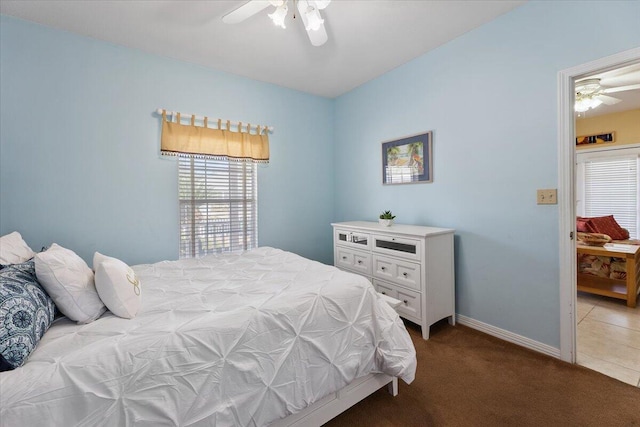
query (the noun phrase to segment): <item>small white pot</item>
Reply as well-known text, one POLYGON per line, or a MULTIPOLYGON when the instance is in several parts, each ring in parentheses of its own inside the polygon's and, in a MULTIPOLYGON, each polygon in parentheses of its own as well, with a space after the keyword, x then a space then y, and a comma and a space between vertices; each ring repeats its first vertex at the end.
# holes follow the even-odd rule
POLYGON ((379 219, 379 224, 383 226, 390 227, 393 223, 393 219, 379 219))

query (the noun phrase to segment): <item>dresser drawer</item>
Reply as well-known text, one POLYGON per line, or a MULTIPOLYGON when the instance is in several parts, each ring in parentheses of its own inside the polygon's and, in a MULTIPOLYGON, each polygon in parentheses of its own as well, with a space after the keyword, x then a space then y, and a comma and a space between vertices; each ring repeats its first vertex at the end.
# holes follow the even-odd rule
POLYGON ((365 275, 371 275, 371 257, 370 253, 362 252, 348 248, 336 247, 335 256, 335 266, 353 271, 365 275))
POLYGON ((401 301, 401 304, 395 308, 396 310, 401 316, 413 321, 420 323, 422 320, 421 293, 402 288, 394 284, 378 280, 374 278, 373 283, 376 291, 401 301))
POLYGON ((397 299, 397 290, 391 284, 387 284, 378 280, 374 279, 373 278, 373 283, 376 290, 378 292, 384 295, 397 299))
POLYGON ((399 257, 415 260, 421 260, 421 242, 420 240, 384 235, 374 235, 372 240, 373 251, 399 257))
POLYGON ((411 320, 412 318, 419 322, 422 320, 421 302, 420 298, 421 294, 413 291, 408 290, 404 290, 398 289, 396 298, 403 302, 395 309, 400 315, 408 318, 411 320))
POLYGON ((371 238, 370 234, 358 231, 335 228, 334 231, 334 241, 336 245, 348 246, 362 250, 371 250, 371 238))
POLYGON ((385 280, 390 281, 411 289, 421 290, 421 264, 391 258, 378 255, 373 255, 373 276, 385 280))

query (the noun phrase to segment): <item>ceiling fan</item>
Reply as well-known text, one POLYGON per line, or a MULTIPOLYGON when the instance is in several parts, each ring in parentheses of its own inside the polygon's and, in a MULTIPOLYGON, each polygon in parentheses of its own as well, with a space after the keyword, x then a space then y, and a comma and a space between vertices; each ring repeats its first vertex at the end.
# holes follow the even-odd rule
POLYGON ((581 113, 597 107, 602 104, 609 105, 613 105, 622 101, 619 99, 606 94, 640 89, 640 83, 623 86, 613 87, 606 87, 601 84, 602 79, 598 78, 588 78, 575 82, 575 89, 576 93, 575 102, 575 111, 581 113))
MULTIPOLYGON (((320 14, 320 10, 325 9, 329 4, 331 0, 292 0, 294 9, 292 17, 296 17, 295 9, 297 8, 301 17, 311 43, 314 46, 321 46, 327 41, 328 37, 324 25, 324 20, 320 14)), ((222 19, 224 23, 231 24, 239 23, 260 12, 270 6, 274 6, 276 9, 268 15, 276 25, 286 29, 285 20, 288 10, 288 0, 251 0, 229 13, 224 15, 222 19)))

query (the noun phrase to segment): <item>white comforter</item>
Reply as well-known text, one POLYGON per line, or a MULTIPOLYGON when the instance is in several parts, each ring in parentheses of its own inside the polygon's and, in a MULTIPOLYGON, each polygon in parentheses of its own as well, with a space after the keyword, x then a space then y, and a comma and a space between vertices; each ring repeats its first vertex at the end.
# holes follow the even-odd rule
POLYGON ((377 294, 366 279, 277 249, 264 247, 244 253, 134 266, 142 284, 144 305, 136 318, 129 320, 116 317, 109 312, 92 324, 78 325, 64 318, 54 323, 23 367, 0 374, 0 424, 8 426, 75 426, 176 425, 261 426, 299 410, 369 372, 383 372, 412 382, 416 366, 415 349, 399 317, 377 294))

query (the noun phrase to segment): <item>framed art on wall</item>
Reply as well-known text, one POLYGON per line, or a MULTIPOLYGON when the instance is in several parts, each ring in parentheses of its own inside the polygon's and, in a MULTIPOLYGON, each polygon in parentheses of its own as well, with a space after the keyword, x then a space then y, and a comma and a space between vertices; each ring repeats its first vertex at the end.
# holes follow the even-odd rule
POLYGON ((432 132, 430 131, 425 133, 404 137, 400 139, 384 142, 382 144, 382 180, 383 184, 428 183, 433 181, 432 142, 432 132))
POLYGON ((594 135, 580 136, 576 137, 576 145, 593 144, 611 143, 615 142, 615 132, 610 132, 594 135))

